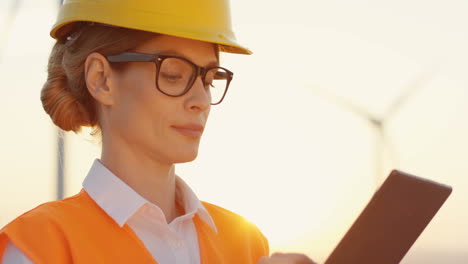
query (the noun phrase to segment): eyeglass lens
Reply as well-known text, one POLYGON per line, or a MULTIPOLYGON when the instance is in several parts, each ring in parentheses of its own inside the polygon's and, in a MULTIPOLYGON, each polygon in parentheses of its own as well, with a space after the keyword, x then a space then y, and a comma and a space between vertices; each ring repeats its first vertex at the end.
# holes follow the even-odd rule
MULTIPOLYGON (((162 63, 159 70, 158 82, 157 84, 159 89, 168 95, 177 96, 182 94, 191 87, 187 87, 192 84, 193 79, 196 78, 196 68, 191 64, 184 60, 177 58, 166 58, 162 63)), ((217 104, 223 99, 228 82, 228 74, 224 69, 215 67, 206 72, 204 82, 205 88, 206 88, 211 99, 211 104, 217 104)))

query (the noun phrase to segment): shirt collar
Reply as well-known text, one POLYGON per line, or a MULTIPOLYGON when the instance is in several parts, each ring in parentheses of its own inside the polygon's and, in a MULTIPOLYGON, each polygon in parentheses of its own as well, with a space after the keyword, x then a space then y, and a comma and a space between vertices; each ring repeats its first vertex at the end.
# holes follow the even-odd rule
POLYGON ((217 233, 217 229, 213 219, 207 210, 198 198, 190 187, 181 178, 177 176, 176 179, 176 196, 178 200, 183 206, 185 211, 185 215, 193 213, 197 213, 201 219, 209 225, 213 229, 215 233, 217 233))
MULTIPOLYGON (((83 187, 90 196, 109 216, 115 220, 121 228, 135 212, 146 203, 156 206, 145 199, 103 165, 98 159, 96 159, 83 182, 83 187)), ((200 218, 204 221, 217 233, 217 228, 211 216, 192 190, 180 177, 176 176, 176 196, 179 202, 183 207, 185 211, 185 215, 190 214, 198 214, 200 218)))

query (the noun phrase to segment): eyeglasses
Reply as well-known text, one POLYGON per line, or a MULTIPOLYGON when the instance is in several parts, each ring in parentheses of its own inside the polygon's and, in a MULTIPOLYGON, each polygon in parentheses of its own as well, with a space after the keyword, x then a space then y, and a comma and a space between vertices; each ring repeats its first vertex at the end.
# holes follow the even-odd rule
POLYGON ((192 87, 199 75, 210 98, 211 105, 216 105, 221 103, 225 96, 233 76, 232 72, 222 67, 217 66, 201 67, 187 59, 182 57, 174 56, 151 54, 132 52, 125 52, 115 55, 107 56, 107 60, 112 63, 125 62, 154 62, 156 66, 156 71, 155 78, 156 88, 162 93, 171 97, 177 97, 182 96, 188 92, 192 87))

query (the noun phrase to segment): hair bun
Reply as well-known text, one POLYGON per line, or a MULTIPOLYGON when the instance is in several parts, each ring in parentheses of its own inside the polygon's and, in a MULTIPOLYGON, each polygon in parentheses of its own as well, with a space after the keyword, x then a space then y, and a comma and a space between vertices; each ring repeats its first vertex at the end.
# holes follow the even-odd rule
POLYGON ((66 131, 72 131, 76 132, 80 131, 81 126, 91 126, 89 115, 85 108, 73 94, 71 90, 68 86, 68 79, 64 70, 62 63, 63 56, 65 47, 64 44, 56 43, 49 58, 48 73, 48 78, 41 91, 41 99, 44 110, 48 113, 55 125, 66 131))

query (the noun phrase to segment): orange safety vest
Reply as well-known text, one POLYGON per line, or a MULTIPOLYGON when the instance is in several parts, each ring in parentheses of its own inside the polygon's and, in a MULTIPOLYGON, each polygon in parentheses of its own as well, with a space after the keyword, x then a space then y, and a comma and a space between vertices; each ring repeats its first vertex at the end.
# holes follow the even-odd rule
MULTIPOLYGON (((27 256, 36 264, 73 263, 157 263, 141 241, 127 224, 121 227, 97 205, 83 188, 78 194, 64 199, 43 204, 21 215, 0 230, 0 261, 9 239, 27 256)), ((201 264, 256 264, 261 257, 269 254, 268 243, 257 227, 240 216, 217 206, 203 202, 203 204, 213 218, 217 228, 218 234, 197 215, 193 218, 198 234, 201 264)))

